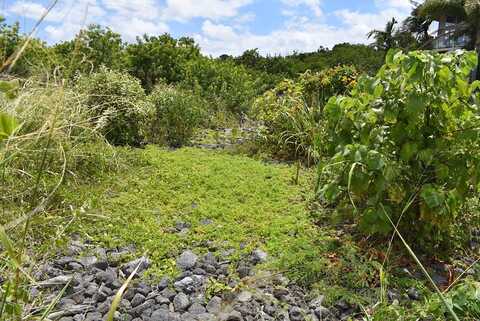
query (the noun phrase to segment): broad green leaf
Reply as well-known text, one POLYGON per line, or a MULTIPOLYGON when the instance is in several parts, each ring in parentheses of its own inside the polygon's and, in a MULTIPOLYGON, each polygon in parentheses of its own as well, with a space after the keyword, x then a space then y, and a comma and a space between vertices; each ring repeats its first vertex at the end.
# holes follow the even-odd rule
POLYGON ((361 152, 358 149, 355 153, 354 157, 354 161, 358 163, 360 163, 362 160, 363 159, 362 156, 361 152))
POLYGON ((385 165, 385 161, 383 159, 382 155, 376 151, 369 151, 367 157, 366 164, 369 170, 378 170, 382 169, 385 165))
POLYGON ((424 162, 428 165, 429 164, 433 161, 434 154, 432 149, 423 149, 425 150, 421 150, 418 154, 419 159, 424 162))
POLYGON ((386 59, 386 64, 391 65, 389 64, 393 64, 394 60, 394 56, 396 53, 396 51, 392 49, 391 49, 387 52, 386 59))
POLYGON ((417 152, 418 150, 417 143, 407 142, 402 147, 400 154, 402 160, 407 161, 409 161, 417 152))
POLYGON ((443 204, 444 204, 445 198, 443 192, 439 191, 431 185, 427 184, 427 185, 423 186, 420 195, 423 200, 427 206, 431 209, 437 208, 443 204))
POLYGON ((438 71, 438 75, 440 79, 442 82, 446 82, 450 81, 452 73, 451 73, 450 69, 446 66, 444 66, 438 71))
POLYGON ((18 125, 14 117, 8 115, 8 114, 0 112, 0 142, 9 137, 13 134, 18 125))
POLYGON ((462 96, 468 96, 470 87, 468 82, 465 80, 458 78, 456 80, 457 85, 456 88, 458 89, 462 96))
POLYGON ((341 191, 340 192, 339 185, 336 183, 330 183, 332 184, 328 184, 324 185, 320 191, 320 195, 322 195, 324 199, 328 202, 334 202, 341 191))
POLYGON ((0 81, 0 93, 4 94, 6 98, 11 100, 15 98, 16 98, 18 87, 19 89, 19 84, 17 80, 12 80, 14 81, 0 81))
POLYGON ((391 226, 383 212, 380 208, 369 208, 364 211, 361 217, 360 224, 361 229, 368 233, 377 233, 383 235, 385 235, 391 231, 391 226))
POLYGON ((384 89, 383 85, 379 83, 379 84, 376 85, 374 91, 374 95, 376 98, 381 97, 382 93, 383 95, 384 89))
POLYGON ((424 112, 426 105, 425 103, 426 101, 425 97, 422 96, 415 93, 408 97, 407 106, 407 110, 406 110, 409 116, 414 118, 418 117, 418 115, 424 112))
POLYGON ((449 176, 449 170, 448 166, 447 166, 443 164, 438 164, 435 168, 436 174, 438 178, 443 180, 448 178, 449 176))

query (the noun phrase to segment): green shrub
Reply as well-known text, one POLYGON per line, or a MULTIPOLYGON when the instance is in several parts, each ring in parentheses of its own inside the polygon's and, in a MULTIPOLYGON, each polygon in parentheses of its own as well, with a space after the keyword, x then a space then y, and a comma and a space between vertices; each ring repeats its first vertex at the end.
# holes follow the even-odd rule
POLYGON ((127 74, 102 68, 99 72, 89 75, 82 75, 78 80, 76 88, 79 92, 85 94, 87 98, 85 104, 94 119, 96 126, 105 137, 110 144, 117 145, 130 145, 134 146, 139 145, 142 141, 142 128, 147 110, 146 95, 139 81, 135 78, 127 74))
POLYGON ((184 76, 184 80, 180 83, 181 87, 194 91, 210 102, 210 109, 214 112, 219 112, 226 111, 237 116, 248 113, 252 102, 257 93, 253 78, 243 66, 238 66, 229 61, 219 61, 205 58, 190 61, 185 65, 184 76))
POLYGON ((354 68, 345 66, 328 69, 317 73, 307 72, 301 75, 297 81, 291 80, 282 80, 275 88, 264 93, 261 97, 257 98, 254 104, 254 112, 257 118, 263 122, 262 135, 265 141, 265 145, 278 156, 285 158, 293 158, 302 157, 310 161, 319 158, 319 150, 315 148, 319 145, 314 142, 321 137, 323 132, 322 117, 323 107, 325 103, 331 96, 348 92, 356 82, 357 74, 354 68))
POLYGON ((205 103, 201 98, 191 92, 166 85, 158 85, 150 95, 148 99, 151 104, 153 109, 149 118, 150 122, 147 140, 152 143, 162 144, 166 144, 172 147, 179 147, 188 143, 192 137, 196 128, 205 121, 206 114, 203 110, 205 103))
POLYGON ((468 83, 470 72, 476 65, 475 53, 452 53, 443 55, 425 52, 397 53, 392 51, 388 54, 386 63, 375 77, 364 77, 352 92, 351 96, 332 97, 325 108, 331 159, 320 165, 324 175, 319 177, 319 194, 324 201, 338 205, 338 210, 353 214, 363 231, 382 234, 392 231, 387 215, 395 222, 400 221, 400 231, 414 238, 417 245, 427 241, 448 241, 457 220, 463 214, 460 210, 466 198, 474 196, 478 192, 480 167, 479 139, 480 115, 478 89, 480 82, 468 83))

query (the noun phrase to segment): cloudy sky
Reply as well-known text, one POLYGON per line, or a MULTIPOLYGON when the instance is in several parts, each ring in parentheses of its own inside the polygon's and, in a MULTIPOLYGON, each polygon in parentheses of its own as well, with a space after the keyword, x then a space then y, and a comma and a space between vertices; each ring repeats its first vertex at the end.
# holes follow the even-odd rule
MULTIPOLYGON (((147 33, 153 35, 168 32, 174 36, 189 36, 194 38, 200 45, 204 53, 216 56, 225 53, 237 55, 250 48, 258 48, 262 54, 285 54, 294 51, 315 51, 321 46, 328 47, 341 42, 363 43, 367 41, 365 34, 373 28, 382 28, 388 20, 394 17, 401 19, 408 15, 411 8, 409 0, 59 0, 58 4, 42 24, 38 36, 50 43, 70 39, 84 26, 94 22, 109 27, 122 35, 126 41, 134 41, 137 36, 147 33)), ((47 0, 2 0, 2 14, 9 22, 19 21, 24 31, 29 31, 51 1, 47 0)))

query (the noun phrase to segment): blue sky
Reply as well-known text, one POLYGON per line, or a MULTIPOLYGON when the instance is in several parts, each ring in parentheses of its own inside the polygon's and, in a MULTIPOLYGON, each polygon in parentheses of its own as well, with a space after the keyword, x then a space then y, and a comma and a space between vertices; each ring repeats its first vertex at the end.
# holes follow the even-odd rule
MULTIPOLYGON (((91 23, 96 23, 106 26, 121 34, 126 41, 134 41, 137 36, 147 33, 153 35, 168 32, 174 36, 191 36, 198 42, 204 53, 216 56, 224 53, 236 55, 250 48, 258 48, 262 54, 286 54, 295 51, 299 52, 317 50, 320 46, 329 47, 342 42, 363 43, 367 42, 366 33, 373 28, 382 28, 393 16, 399 20, 407 16, 411 9, 409 0, 59 0, 58 6, 49 14, 38 32, 38 36, 50 43, 70 39, 84 26, 91 23)), ((2 0, 2 13, 9 22, 19 21, 24 31, 28 32, 50 3, 48 0, 29 1, 25 0, 2 0)))

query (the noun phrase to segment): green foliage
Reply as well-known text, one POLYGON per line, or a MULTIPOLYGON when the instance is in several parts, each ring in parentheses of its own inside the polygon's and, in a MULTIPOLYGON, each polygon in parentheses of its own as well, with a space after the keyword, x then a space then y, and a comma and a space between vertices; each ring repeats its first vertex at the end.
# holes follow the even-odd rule
POLYGON ((89 111, 93 121, 98 129, 103 133, 108 142, 114 145, 130 145, 134 146, 139 145, 142 141, 142 127, 147 110, 145 93, 139 81, 133 77, 127 74, 107 69, 102 67, 99 72, 89 75, 81 75, 75 88, 86 96, 85 106, 89 111))
POLYGON ((58 57, 58 64, 64 68, 64 77, 69 78, 82 73, 87 73, 98 72, 101 66, 106 66, 110 69, 115 70, 119 70, 124 69, 125 62, 124 53, 124 45, 122 40, 120 34, 114 32, 108 28, 103 28, 98 25, 89 25, 85 30, 81 30, 79 34, 72 40, 66 41, 55 45, 53 49, 58 57))
MULTIPOLYGON (((10 73, 14 75, 25 77, 42 72, 49 72, 52 67, 52 56, 51 51, 44 42, 38 39, 31 39, 28 45, 16 62, 11 68, 10 73)), ((5 23, 3 18, 0 17, 0 63, 3 64, 19 50, 26 40, 26 36, 20 33, 20 28, 18 23, 10 25, 5 23)))
POLYGON ((211 109, 216 112, 224 111, 238 115, 248 112, 253 99, 258 92, 253 78, 244 67, 235 65, 234 63, 227 61, 221 61, 204 58, 189 61, 185 66, 183 80, 180 85, 185 88, 193 90, 206 99, 212 104, 211 109))
MULTIPOLYGON (((438 321, 453 320, 449 315, 447 310, 438 295, 431 295, 421 302, 415 303, 410 309, 406 309, 404 305, 382 304, 376 308, 370 320, 376 321, 391 320, 407 321, 426 320, 438 321)), ((472 279, 468 278, 444 294, 448 303, 453 309, 460 320, 478 320, 480 317, 480 307, 478 303, 480 299, 480 284, 472 279)))
POLYGON ((272 165, 243 156, 195 148, 186 148, 171 150, 150 146, 145 149, 124 150, 122 154, 122 169, 114 175, 107 173, 98 184, 86 184, 80 188, 68 190, 68 204, 72 204, 76 213, 81 205, 87 213, 95 213, 101 210, 103 215, 81 215, 77 223, 69 226, 69 233, 87 233, 97 242, 110 246, 135 244, 139 253, 148 252, 153 264, 149 272, 158 276, 175 270, 175 259, 184 248, 190 247, 201 253, 213 245, 219 250, 237 248, 238 257, 249 254, 254 249, 261 246, 274 258, 287 256, 282 268, 289 270, 288 259, 295 255, 299 247, 316 252, 322 232, 312 225, 302 197, 302 191, 308 187, 307 175, 303 176, 299 185, 292 185, 291 181, 295 168, 287 165, 272 165), (190 232, 186 235, 169 232, 170 227, 180 220, 191 224, 190 232), (205 225, 200 222, 205 219, 213 220, 213 224, 205 225), (123 154, 128 155, 123 161, 123 154))
POLYGON ((1 142, 6 139, 11 135, 13 134, 18 125, 15 119, 11 116, 5 113, 0 113, 0 142, 1 142))
POLYGON ((142 38, 137 38, 137 42, 128 46, 126 50, 127 52, 127 61, 129 72, 140 80, 145 89, 149 92, 153 89, 158 82, 164 81, 168 84, 176 83, 183 79, 182 74, 183 66, 187 61, 194 60, 200 57, 200 51, 198 47, 191 38, 184 37, 177 40, 173 38, 168 34, 164 34, 160 36, 148 36, 146 35, 142 38))
POLYGON ((188 143, 194 134, 195 129, 205 120, 206 114, 204 110, 205 101, 191 92, 166 85, 158 85, 150 95, 148 99, 151 104, 153 109, 149 119, 150 124, 146 139, 150 142, 160 144, 166 144, 173 147, 179 147, 188 143))
POLYGON ((234 61, 260 73, 264 73, 267 77, 295 79, 298 75, 310 70, 315 72, 341 65, 351 65, 361 72, 376 73, 381 66, 384 55, 384 51, 373 48, 369 46, 357 44, 343 43, 335 45, 332 49, 320 47, 318 51, 312 52, 300 53, 296 52, 290 55, 284 56, 261 56, 257 49, 249 50, 245 51, 241 56, 235 58, 228 56, 224 56, 220 57, 221 60, 234 61))
POLYGON ((476 64, 476 55, 472 53, 452 53, 444 55, 422 52, 403 53, 391 51, 387 56, 386 64, 375 77, 363 77, 350 96, 332 97, 325 108, 329 150, 332 156, 330 160, 321 164, 319 180, 319 195, 326 202, 337 205, 338 209, 352 212, 363 230, 369 233, 388 233, 392 228, 382 208, 386 209, 388 215, 396 222, 407 203, 411 203, 400 222, 400 231, 405 235, 416 238, 416 244, 420 241, 447 241, 456 221, 461 214, 460 209, 465 199, 478 191, 480 163, 478 130, 480 125, 477 91, 480 83, 468 84, 469 73, 476 64))
POLYGON ((256 100, 254 106, 254 112, 259 120, 263 122, 262 134, 267 144, 275 153, 287 158, 298 157, 304 157, 310 160, 317 159, 319 150, 315 148, 315 141, 323 134, 322 115, 323 107, 327 100, 333 95, 346 93, 356 83, 357 73, 354 68, 347 66, 340 66, 315 73, 307 72, 299 77, 298 81, 284 80, 273 89, 268 91, 256 100))

